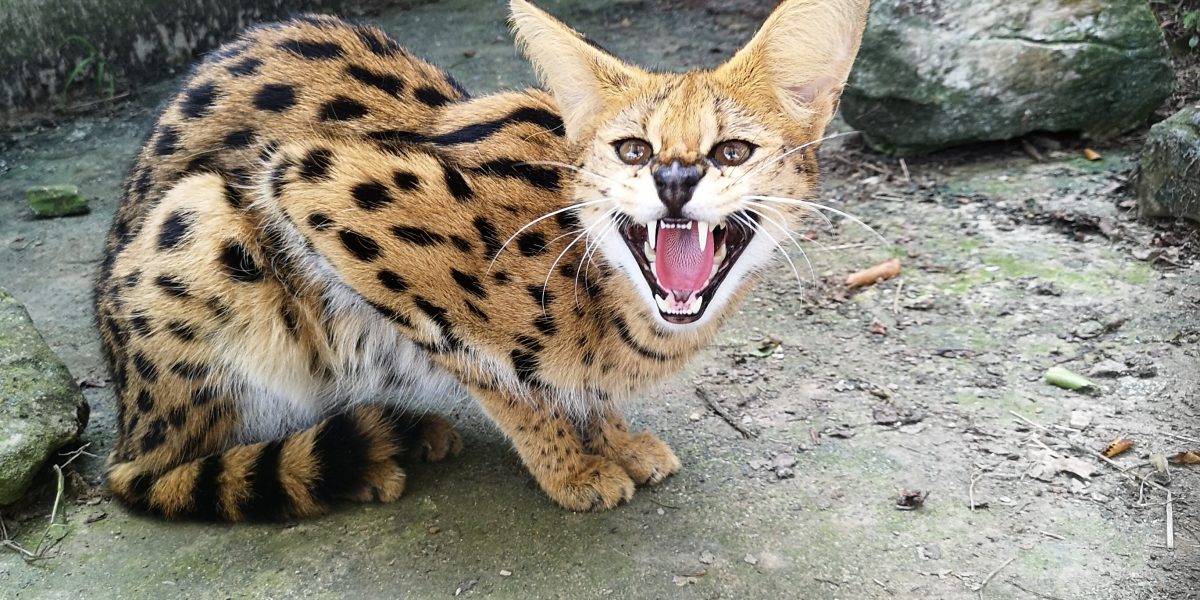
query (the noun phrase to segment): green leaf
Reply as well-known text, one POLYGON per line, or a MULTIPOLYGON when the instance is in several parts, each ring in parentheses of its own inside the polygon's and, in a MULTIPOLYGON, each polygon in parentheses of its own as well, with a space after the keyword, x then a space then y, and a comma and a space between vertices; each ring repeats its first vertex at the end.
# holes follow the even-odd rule
POLYGON ((1200 44, 1200 35, 1190 37, 1188 44, 1189 48, 1196 49, 1200 44))
POLYGON ((1198 20, 1200 20, 1200 12, 1196 11, 1192 11, 1185 14, 1182 21, 1183 28, 1186 30, 1195 28, 1198 20))
POLYGON ((95 59, 94 55, 80 60, 68 76, 63 88, 63 94, 65 95, 75 81, 87 68, 95 59))

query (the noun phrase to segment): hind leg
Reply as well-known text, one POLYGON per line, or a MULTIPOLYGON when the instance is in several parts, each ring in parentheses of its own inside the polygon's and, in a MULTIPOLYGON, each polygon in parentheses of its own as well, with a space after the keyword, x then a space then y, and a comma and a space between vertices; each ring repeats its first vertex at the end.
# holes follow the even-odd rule
POLYGON ((462 437, 447 420, 437 415, 428 414, 417 419, 413 426, 409 447, 413 453, 426 462, 439 462, 453 456, 459 455, 463 448, 462 437))

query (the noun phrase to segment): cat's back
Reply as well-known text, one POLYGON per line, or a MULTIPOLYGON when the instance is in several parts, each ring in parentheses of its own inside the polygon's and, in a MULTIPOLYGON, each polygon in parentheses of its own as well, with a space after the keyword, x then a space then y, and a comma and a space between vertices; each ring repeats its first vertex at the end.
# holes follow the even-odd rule
POLYGON ((465 98, 467 94, 441 70, 409 53, 377 28, 323 16, 305 16, 254 28, 207 56, 164 107, 137 158, 125 189, 116 229, 138 229, 140 216, 175 182, 193 173, 216 172, 237 184, 248 184, 255 166, 278 143, 300 137, 368 136, 377 131, 405 131, 422 136, 437 120, 436 114, 445 106, 465 98))

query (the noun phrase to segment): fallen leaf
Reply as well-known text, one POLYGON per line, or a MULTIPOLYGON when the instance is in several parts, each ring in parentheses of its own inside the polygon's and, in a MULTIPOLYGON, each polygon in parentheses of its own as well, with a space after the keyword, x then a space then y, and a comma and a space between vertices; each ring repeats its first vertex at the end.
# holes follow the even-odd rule
POLYGON ((887 335, 887 326, 877 321, 874 321, 869 327, 869 333, 876 335, 887 335))
POLYGON ((752 350, 749 354, 758 358, 765 358, 771 356, 782 344, 782 339, 770 334, 756 350, 752 350))
POLYGON ((872 285, 878 282, 892 278, 900 274, 901 268, 901 262, 899 258, 895 258, 867 269, 850 274, 846 279, 846 285, 853 287, 862 287, 872 285))
POLYGON ((1086 378, 1060 366, 1056 366, 1048 369, 1044 376, 1046 382, 1061 388, 1074 391, 1088 391, 1097 389, 1096 385, 1086 378))
POLYGON ((1097 161, 1102 159, 1102 155, 1096 151, 1090 148, 1085 148, 1083 151, 1083 156, 1089 161, 1097 161))
POLYGON ((1103 449, 1102 454, 1106 457, 1111 459, 1129 450, 1134 447, 1135 443, 1133 440, 1125 438, 1116 438, 1103 449))
POLYGON ((1168 461, 1173 464, 1192 465, 1200 464, 1200 451, 1187 451, 1183 452, 1180 452, 1168 458, 1168 461))

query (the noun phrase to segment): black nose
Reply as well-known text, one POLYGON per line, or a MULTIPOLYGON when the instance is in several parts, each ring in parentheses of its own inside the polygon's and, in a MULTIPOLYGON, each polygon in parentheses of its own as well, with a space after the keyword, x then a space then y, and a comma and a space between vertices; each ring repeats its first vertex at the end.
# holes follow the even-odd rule
POLYGON ((691 200, 697 185, 703 175, 701 168, 695 164, 685 166, 678 160, 674 160, 668 165, 659 165, 654 168, 653 175, 659 198, 667 208, 669 218, 683 218, 682 210, 684 205, 691 200))

